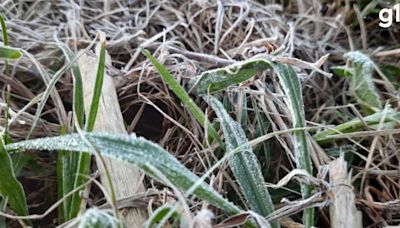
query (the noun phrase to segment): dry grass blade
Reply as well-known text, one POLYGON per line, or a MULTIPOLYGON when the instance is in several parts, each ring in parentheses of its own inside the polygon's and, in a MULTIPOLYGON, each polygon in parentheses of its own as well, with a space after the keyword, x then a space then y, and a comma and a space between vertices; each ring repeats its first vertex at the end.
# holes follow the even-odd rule
POLYGON ((333 187, 333 202, 330 208, 331 228, 343 228, 347 227, 362 228, 362 216, 360 211, 358 211, 356 207, 355 196, 352 190, 352 186, 350 182, 351 176, 347 172, 347 163, 345 162, 343 157, 339 157, 339 158, 330 163, 329 167, 330 177, 330 182, 333 187))

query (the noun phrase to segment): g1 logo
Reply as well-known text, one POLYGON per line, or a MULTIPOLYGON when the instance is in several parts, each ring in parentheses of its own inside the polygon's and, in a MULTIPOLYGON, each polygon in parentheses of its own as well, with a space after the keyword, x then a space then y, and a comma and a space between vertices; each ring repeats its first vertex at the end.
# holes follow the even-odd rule
POLYGON ((391 26, 393 22, 393 17, 395 14, 395 22, 400 22, 400 3, 397 4, 391 8, 385 8, 380 10, 379 14, 379 18, 381 22, 380 21, 379 26, 383 28, 387 28, 391 26))

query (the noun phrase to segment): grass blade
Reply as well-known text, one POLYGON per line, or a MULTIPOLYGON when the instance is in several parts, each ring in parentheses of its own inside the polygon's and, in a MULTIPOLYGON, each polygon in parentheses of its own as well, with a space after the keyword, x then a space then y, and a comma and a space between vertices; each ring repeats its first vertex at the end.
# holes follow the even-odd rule
POLYGON ((22 186, 20 182, 16 179, 11 159, 7 151, 6 152, 3 136, 1 136, 0 139, 0 195, 7 201, 11 208, 16 214, 21 216, 28 215, 28 209, 27 205, 24 191, 22 186))
MULTIPOLYGON (((293 128, 301 128, 306 127, 305 119, 304 106, 300 81, 296 73, 291 66, 284 64, 274 63, 274 69, 278 76, 284 92, 286 96, 286 100, 290 111, 290 115, 292 122, 293 128)), ((307 140, 306 134, 304 130, 300 130, 293 133, 293 144, 297 168, 305 170, 312 175, 312 166, 307 140)), ((313 226, 314 220, 314 208, 304 209, 303 216, 303 222, 306 228, 313 226)), ((304 199, 310 197, 312 190, 312 186, 306 185, 302 185, 301 188, 302 195, 304 199)))
POLYGON ((382 109, 382 104, 378 93, 373 82, 372 77, 374 70, 374 63, 367 56, 360 52, 356 51, 352 52, 349 52, 344 55, 344 57, 351 61, 352 74, 350 80, 350 90, 353 95, 356 99, 364 108, 364 113, 368 114, 372 114, 372 113, 382 109))
POLYGON ((105 67, 105 37, 101 38, 100 43, 99 60, 96 77, 94 89, 89 114, 87 118, 86 127, 86 131, 90 132, 91 131, 92 131, 94 126, 98 110, 99 103, 101 96, 103 84, 105 67))
MULTIPOLYGON (((250 146, 245 146, 240 152, 235 154, 228 159, 231 169, 241 188, 252 210, 265 217, 274 211, 274 207, 267 188, 263 185, 264 181, 259 163, 250 146)), ((221 103, 215 97, 205 97, 205 98, 216 113, 221 124, 224 134, 228 152, 229 152, 240 146, 248 143, 245 133, 238 123, 231 118, 226 111, 221 103)), ((278 223, 272 223, 272 227, 279 227, 278 223)))
MULTIPOLYGON (((192 114, 201 125, 205 128, 206 118, 203 112, 194 102, 189 96, 183 87, 178 83, 167 69, 160 63, 157 60, 148 50, 143 50, 143 54, 149 59, 156 68, 169 87, 175 94, 188 108, 192 114)), ((208 132, 213 139, 217 141, 219 145, 223 148, 225 148, 225 146, 214 127, 207 121, 208 132)))
POLYGON ((0 21, 2 32, 3 38, 3 42, 5 46, 8 46, 8 37, 7 28, 3 17, 0 13, 0 21))
MULTIPOLYGON (((83 136, 104 156, 123 161, 134 165, 150 176, 159 179, 152 171, 152 166, 164 174, 172 184, 184 191, 190 189, 200 178, 191 172, 170 154, 158 145, 142 138, 130 135, 99 133, 83 133, 83 136)), ((86 144, 78 134, 71 134, 69 135, 29 140, 17 143, 6 145, 9 150, 58 150, 73 151, 77 152, 82 151, 91 153, 95 153, 90 146, 86 144)), ((193 194, 199 198, 207 201, 213 205, 226 211, 231 214, 236 214, 242 211, 239 208, 224 198, 212 189, 209 185, 202 183, 194 190, 193 194)))
MULTIPOLYGON (((0 21, 2 32, 4 46, 8 46, 8 35, 7 28, 3 17, 0 13, 0 21)), ((3 71, 5 72, 8 68, 8 61, 5 61, 5 66, 3 71)))
POLYGON ((365 127, 364 123, 366 123, 369 127, 373 129, 377 129, 376 125, 377 126, 383 118, 385 118, 382 123, 381 130, 391 128, 393 124, 400 124, 400 113, 392 109, 388 109, 387 111, 383 111, 377 112, 373 114, 363 118, 363 120, 356 118, 352 120, 339 125, 333 128, 322 131, 314 135, 313 138, 320 144, 328 143, 334 141, 334 139, 329 139, 330 136, 359 131, 364 127, 365 127))
MULTIPOLYGON (((58 171, 57 175, 58 179, 58 194, 60 199, 77 187, 83 184, 82 180, 75 182, 76 175, 88 175, 88 168, 84 168, 90 166, 91 156, 86 153, 69 153, 66 151, 59 151, 57 158, 57 163, 58 171), (82 165, 86 167, 81 168, 81 171, 86 173, 79 173, 78 167, 80 160, 82 165)), ((76 57, 69 47, 63 43, 57 41, 58 47, 62 50, 66 60, 71 66, 71 71, 73 78, 73 113, 78 124, 82 129, 84 124, 83 91, 82 79, 78 65, 75 61, 76 57)), ((75 217, 79 213, 81 198, 78 192, 63 201, 62 205, 59 209, 59 218, 62 223, 75 217)))
MULTIPOLYGON (((242 82, 252 77, 258 72, 272 67, 278 75, 280 83, 282 86, 287 98, 287 103, 289 107, 291 120, 293 121, 293 128, 303 128, 306 126, 305 121, 304 106, 302 96, 301 85, 298 77, 292 67, 286 64, 274 63, 266 59, 254 59, 252 60, 244 61, 227 67, 209 71, 203 73, 199 76, 191 80, 191 87, 190 91, 196 94, 203 94, 208 91, 213 92, 223 89, 230 85, 242 82)), ((293 132, 293 142, 295 153, 297 168, 303 169, 312 174, 312 168, 310 156, 308 149, 306 134, 303 130, 293 132)), ((303 219, 305 227, 310 227, 313 225, 314 215, 313 208, 304 210, 303 219)), ((307 185, 301 187, 303 198, 307 198, 311 195, 312 187, 307 185)))
POLYGON ((22 55, 22 54, 18 49, 9 47, 7 46, 0 46, 0 58, 10 60, 15 60, 19 59, 22 55))
POLYGON ((212 93, 223 89, 231 85, 235 84, 240 83, 249 79, 259 72, 267 69, 271 68, 270 62, 264 59, 257 59, 253 60, 250 60, 237 63, 227 67, 214 70, 207 71, 189 81, 189 92, 196 94, 207 94, 208 92, 212 93))
MULTIPOLYGON (((254 110, 256 122, 257 122, 256 127, 256 138, 267 134, 269 130, 270 126, 270 122, 259 109, 257 104, 255 100, 252 98, 252 105, 254 110)), ((257 157, 258 153, 259 154, 260 150, 262 150, 264 157, 264 164, 262 164, 264 177, 267 177, 270 165, 271 155, 269 141, 266 141, 255 147, 254 151, 257 157)))

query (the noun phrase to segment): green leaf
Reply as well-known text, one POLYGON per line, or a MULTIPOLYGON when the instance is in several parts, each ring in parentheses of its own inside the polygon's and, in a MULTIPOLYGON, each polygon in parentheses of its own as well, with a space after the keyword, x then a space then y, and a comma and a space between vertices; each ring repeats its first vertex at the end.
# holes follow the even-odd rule
MULTIPOLYGON (((273 204, 271 198, 267 189, 264 185, 264 179, 257 158, 254 154, 250 146, 246 146, 241 149, 241 151, 228 158, 231 169, 241 188, 252 210, 265 217, 273 212, 274 210, 273 204)), ((244 132, 240 125, 230 117, 224 108, 221 102, 211 96, 209 97, 203 97, 210 105, 216 113, 221 124, 224 134, 227 147, 227 153, 242 145, 248 144, 248 141, 244 132)), ((279 227, 278 222, 272 223, 272 227, 279 227)))
MULTIPOLYGON (((143 54, 149 59, 156 68, 169 87, 190 111, 199 123, 205 128, 206 118, 203 112, 194 102, 189 96, 183 87, 178 83, 167 69, 160 63, 157 60, 148 50, 143 50, 143 54)), ((212 124, 207 121, 208 132, 211 137, 216 140, 221 147, 224 148, 226 147, 220 138, 217 132, 212 125, 212 124)))
MULTIPOLYGON (((162 181, 152 170, 155 168, 164 174, 168 179, 168 181, 180 189, 185 191, 191 188, 200 178, 192 173, 170 154, 158 145, 142 138, 131 135, 100 133, 83 133, 83 136, 99 151, 101 155, 120 160, 134 165, 150 176, 162 181)), ((86 144, 78 134, 68 134, 70 135, 29 140, 17 143, 6 145, 9 150, 59 150, 95 153, 90 146, 86 144)), ((239 208, 221 196, 208 185, 202 182, 192 193, 199 198, 207 201, 211 204, 226 211, 231 214, 236 214, 242 211, 239 208)))
POLYGON ((373 82, 372 77, 374 70, 374 63, 367 56, 360 52, 355 51, 353 52, 349 52, 344 55, 344 57, 351 61, 352 72, 353 72, 350 82, 350 90, 353 95, 356 99, 364 108, 364 113, 368 114, 372 114, 372 113, 382 109, 382 104, 378 93, 373 82))
POLYGON ((0 58, 5 59, 11 60, 15 60, 19 59, 22 55, 20 51, 18 49, 9 47, 7 46, 0 46, 0 58))
POLYGON ((204 72, 200 75, 194 78, 189 81, 189 92, 196 94, 205 94, 209 92, 212 93, 224 89, 229 86, 235 84, 240 83, 249 79, 259 72, 267 69, 271 68, 271 63, 265 59, 255 59, 241 62, 222 68, 217 69, 204 72))
MULTIPOLYGON (((293 123, 293 128, 302 128, 306 127, 305 123, 304 106, 302 98, 301 84, 298 77, 293 68, 288 65, 273 62, 264 58, 262 59, 253 59, 237 63, 227 67, 204 72, 199 76, 191 80, 190 84, 191 86, 190 91, 196 94, 205 94, 207 91, 212 92, 218 91, 225 88, 230 85, 242 82, 252 77, 258 72, 272 67, 278 75, 281 86, 282 85, 290 112, 290 116, 293 123)), ((293 133, 293 142, 295 153, 297 168, 303 169, 312 174, 312 168, 310 156, 308 149, 306 134, 304 130, 300 130, 293 133)), ((310 227, 313 225, 314 215, 313 208, 305 209, 303 217, 303 221, 306 227, 310 227)), ((311 195, 312 187, 307 185, 301 186, 303 198, 307 198, 311 195)))
POLYGON ((6 199, 11 208, 17 215, 24 216, 28 215, 28 209, 24 192, 21 183, 17 180, 15 176, 11 159, 9 155, 4 146, 3 137, 0 137, 0 195, 5 199, 6 199))
MULTIPOLYGON (((286 96, 286 101, 289 108, 290 119, 292 120, 292 128, 301 128, 306 127, 305 121, 304 106, 300 81, 296 73, 291 66, 284 64, 274 63, 274 69, 278 76, 284 92, 286 96)), ((312 175, 312 165, 309 151, 306 134, 304 130, 300 130, 293 133, 293 143, 297 169, 305 170, 312 175)), ((314 208, 304 209, 303 218, 304 227, 309 227, 313 226, 314 220, 314 208)), ((308 185, 302 185, 301 190, 303 198, 305 199, 311 196, 312 186, 308 185)))
POLYGON ((319 144, 323 144, 331 142, 336 140, 328 137, 338 135, 345 133, 349 133, 354 132, 361 130, 364 126, 365 122, 370 128, 377 129, 376 125, 380 125, 379 124, 383 117, 384 119, 382 123, 381 130, 386 129, 390 129, 394 127, 392 126, 400 123, 400 112, 396 112, 396 111, 392 109, 387 109, 389 110, 384 110, 377 112, 362 119, 356 118, 350 121, 320 132, 315 134, 313 137, 319 144))
POLYGON ((166 204, 162 206, 157 208, 151 215, 149 219, 146 222, 144 226, 144 227, 148 228, 152 228, 157 226, 167 218, 170 213, 171 215, 174 220, 179 220, 180 216, 179 212, 178 212, 174 206, 169 204, 166 204))
MULTIPOLYGON (((256 120, 256 138, 267 134, 269 130, 270 126, 270 123, 265 114, 260 111, 256 102, 253 98, 251 98, 256 120)), ((254 150, 257 157, 258 157, 259 152, 261 149, 264 155, 264 161, 262 164, 264 177, 267 177, 269 169, 271 157, 271 153, 270 148, 269 141, 266 141, 254 148, 254 150)))
POLYGON ((104 77, 105 65, 105 40, 101 40, 100 42, 100 46, 99 61, 97 67, 97 72, 96 77, 93 94, 89 113, 88 118, 86 124, 86 131, 90 132, 91 131, 92 131, 94 126, 97 115, 99 103, 100 101, 102 90, 104 77))
POLYGON ((354 75, 353 69, 345 66, 334 66, 336 67, 331 67, 331 70, 337 75, 341 77, 352 77, 353 73, 354 75))
MULTIPOLYGON (((65 151, 59 151, 57 158, 57 170, 59 198, 63 198, 67 194, 76 188, 82 185, 85 180, 81 177, 88 176, 91 159, 90 154, 84 153, 69 153, 65 151)), ((84 126, 84 113, 83 90, 82 78, 80 72, 78 64, 75 62, 76 56, 65 43, 57 42, 58 47, 62 50, 66 60, 71 66, 71 70, 73 78, 73 113, 76 117, 78 124, 81 128, 84 126)), ((63 202, 63 203, 59 208, 59 218, 62 223, 76 217, 79 212, 81 203, 81 198, 78 192, 67 198, 63 202)))
POLYGON ((3 17, 0 13, 0 21, 2 32, 3 38, 3 42, 5 46, 8 46, 8 37, 7 28, 3 17))

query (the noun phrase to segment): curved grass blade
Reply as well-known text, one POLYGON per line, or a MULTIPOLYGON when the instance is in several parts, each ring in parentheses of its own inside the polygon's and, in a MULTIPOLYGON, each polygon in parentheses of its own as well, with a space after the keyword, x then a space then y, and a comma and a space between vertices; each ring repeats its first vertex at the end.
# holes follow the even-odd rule
MULTIPOLYGON (((241 188, 252 210, 265 217, 274 211, 274 207, 271 198, 267 189, 264 185, 264 180, 259 163, 250 146, 245 146, 240 152, 235 154, 228 159, 231 169, 241 188)), ((226 111, 221 103, 215 97, 203 97, 211 106, 217 115, 224 133, 228 153, 229 152, 240 146, 248 143, 245 133, 238 123, 231 118, 226 111)), ((279 224, 277 222, 272 223, 272 227, 279 227, 279 224)))
MULTIPOLYGON (((175 94, 188 108, 192 114, 201 125, 205 129, 206 118, 203 112, 194 102, 189 96, 183 87, 178 83, 167 69, 160 63, 157 60, 148 50, 143 50, 143 54, 149 59, 156 68, 169 87, 175 94)), ((217 132, 212 125, 212 124, 207 121, 209 135, 223 148, 225 148, 225 146, 217 132)))
MULTIPOLYGON (((174 157, 162 148, 156 144, 141 138, 131 135, 100 133, 82 133, 85 138, 99 151, 101 155, 126 162, 134 165, 150 176, 161 181, 153 171, 152 167, 156 168, 166 176, 170 182, 180 189, 185 191, 191 188, 200 178, 194 174, 184 166, 174 157)), ((70 135, 29 140, 7 145, 7 149, 14 150, 61 150, 79 152, 79 151, 93 153, 92 148, 86 144, 78 134, 68 134, 70 135)), ((237 214, 242 210, 221 196, 208 185, 202 182, 193 192, 194 195, 203 200, 207 201, 211 204, 219 208, 224 210, 230 214, 237 214)))
POLYGON ((212 93, 223 89, 231 85, 235 84, 240 83, 249 79, 259 72, 267 69, 271 68, 271 64, 268 60, 264 59, 255 59, 241 62, 222 68, 217 69, 204 72, 200 75, 194 78, 189 81, 189 92, 200 95, 201 94, 207 94, 208 92, 212 93))
POLYGON ((0 194, 7 202, 10 206, 13 211, 18 215, 24 216, 28 215, 28 209, 27 205, 24 191, 22 186, 20 182, 16 179, 11 159, 7 151, 6 151, 3 137, 1 135, 0 140, 0 194))
POLYGON ((22 54, 18 49, 9 47, 7 46, 0 46, 0 58, 10 60, 15 60, 19 59, 22 55, 22 54))
POLYGON ((179 220, 180 216, 180 214, 173 205, 167 204, 157 208, 152 214, 149 219, 148 219, 144 225, 145 228, 152 228, 158 226, 158 224, 168 216, 168 214, 172 214, 171 216, 173 220, 179 220))
MULTIPOLYGON (((273 67, 279 78, 280 83, 286 96, 286 100, 288 105, 292 122, 293 128, 302 128, 306 127, 303 101, 300 81, 296 73, 291 66, 285 64, 275 63, 273 67)), ((306 134, 304 130, 300 130, 293 133, 293 144, 297 168, 305 170, 312 176, 312 166, 306 134)), ((303 215, 303 222, 306 228, 313 226, 314 220, 314 208, 309 208, 304 210, 303 215)), ((301 188, 302 195, 304 199, 310 197, 313 189, 311 185, 302 185, 301 188)))
POLYGON ((357 118, 347 122, 339 125, 333 128, 322 131, 314 135, 313 138, 320 144, 328 143, 334 141, 334 139, 329 138, 330 136, 359 131, 364 127, 365 122, 369 127, 373 129, 379 124, 383 117, 384 119, 380 130, 393 128, 393 124, 396 125, 400 123, 400 112, 396 112, 396 111, 392 109, 388 109, 387 111, 383 111, 377 112, 373 114, 363 118, 363 121, 357 118))
POLYGON ((349 52, 344 55, 344 57, 351 61, 352 74, 350 80, 350 88, 351 92, 356 99, 364 108, 364 113, 368 114, 372 114, 372 113, 382 109, 382 104, 380 98, 373 81, 372 77, 374 70, 374 65, 373 61, 369 59, 369 57, 362 53, 358 51, 349 52))

